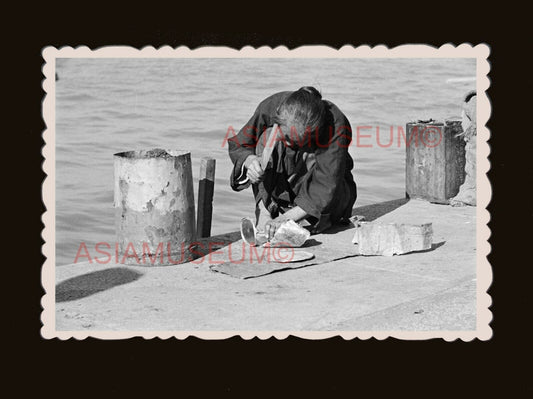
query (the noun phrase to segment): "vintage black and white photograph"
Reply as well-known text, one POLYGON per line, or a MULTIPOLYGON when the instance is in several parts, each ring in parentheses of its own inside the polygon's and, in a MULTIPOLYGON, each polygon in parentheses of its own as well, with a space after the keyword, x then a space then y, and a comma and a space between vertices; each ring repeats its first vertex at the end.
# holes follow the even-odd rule
POLYGON ((285 48, 161 48, 105 47, 94 50, 84 47, 47 48, 43 50, 43 114, 45 129, 43 202, 44 243, 42 337, 94 337, 107 338, 193 336, 207 339, 298 336, 313 339, 340 336, 345 338, 458 339, 491 339, 489 286, 493 275, 487 259, 490 190, 486 122, 490 115, 488 46, 464 44, 456 46, 344 47, 306 46, 292 50, 285 48))

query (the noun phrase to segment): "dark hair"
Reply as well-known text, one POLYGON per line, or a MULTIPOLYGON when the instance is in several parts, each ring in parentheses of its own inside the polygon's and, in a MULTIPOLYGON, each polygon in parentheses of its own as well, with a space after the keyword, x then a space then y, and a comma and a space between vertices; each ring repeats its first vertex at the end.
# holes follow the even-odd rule
POLYGON ((297 124, 306 127, 316 128, 321 125, 325 117, 326 109, 320 93, 316 88, 309 86, 305 86, 289 95, 285 101, 278 108, 275 118, 275 122, 281 125, 292 125, 297 124))

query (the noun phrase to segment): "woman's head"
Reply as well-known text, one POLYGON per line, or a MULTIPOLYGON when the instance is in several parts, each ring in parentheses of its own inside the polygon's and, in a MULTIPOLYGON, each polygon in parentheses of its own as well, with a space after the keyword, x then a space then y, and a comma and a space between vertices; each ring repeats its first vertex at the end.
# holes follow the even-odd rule
MULTIPOLYGON (((315 87, 307 86, 301 88, 289 95, 287 99, 279 106, 275 118, 275 122, 283 128, 289 129, 296 129, 299 137, 303 137, 306 130, 316 132, 324 122, 326 112, 326 108, 321 95, 315 87)), ((290 132, 283 132, 288 136, 290 132)))

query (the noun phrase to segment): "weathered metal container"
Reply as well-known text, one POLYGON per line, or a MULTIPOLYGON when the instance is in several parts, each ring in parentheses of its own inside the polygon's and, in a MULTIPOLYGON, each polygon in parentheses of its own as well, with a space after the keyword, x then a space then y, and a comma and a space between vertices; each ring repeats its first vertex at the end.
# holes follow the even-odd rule
POLYGON ((465 144, 463 138, 456 135, 462 132, 460 120, 447 120, 443 122, 419 123, 407 123, 406 160, 406 195, 410 198, 418 198, 439 203, 448 203, 449 199, 456 196, 465 179, 465 144))
POLYGON ((130 151, 114 154, 114 197, 116 236, 121 263, 148 266, 177 264, 189 261, 189 256, 195 237, 195 207, 190 153, 186 151, 155 149, 151 150, 130 151))
POLYGON ((432 223, 418 224, 420 225, 371 222, 362 222, 356 227, 354 236, 352 242, 358 245, 359 255, 381 255, 388 256, 405 254, 410 252, 428 250, 432 248, 433 231, 432 227, 432 223))

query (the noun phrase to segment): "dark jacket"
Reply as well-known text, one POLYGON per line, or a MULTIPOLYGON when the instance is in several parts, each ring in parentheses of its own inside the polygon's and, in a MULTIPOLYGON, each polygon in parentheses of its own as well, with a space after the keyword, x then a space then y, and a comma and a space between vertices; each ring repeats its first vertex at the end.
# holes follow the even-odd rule
MULTIPOLYGON (((313 140, 310 151, 314 153, 315 164, 303 177, 294 202, 309 214, 318 219, 333 213, 341 213, 345 216, 351 214, 351 209, 356 197, 356 188, 352 174, 354 163, 348 151, 352 136, 350 124, 345 115, 331 102, 324 100, 326 107, 326 124, 321 127, 318 140, 313 140), (346 196, 339 203, 339 195, 346 196), (339 205, 348 209, 338 210, 339 205)), ((268 128, 273 126, 277 108, 292 92, 288 91, 274 94, 261 102, 252 117, 237 135, 228 140, 229 154, 234 166, 230 180, 231 186, 235 191, 239 191, 249 186, 249 183, 242 184, 238 182, 242 176, 242 164, 248 156, 255 153, 255 148, 262 133, 268 128)))

